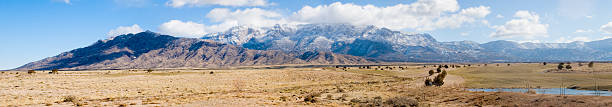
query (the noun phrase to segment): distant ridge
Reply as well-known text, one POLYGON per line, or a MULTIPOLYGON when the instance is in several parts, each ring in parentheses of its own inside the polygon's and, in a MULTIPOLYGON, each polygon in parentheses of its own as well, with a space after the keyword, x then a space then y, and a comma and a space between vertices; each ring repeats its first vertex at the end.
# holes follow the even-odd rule
POLYGON ((343 55, 326 52, 310 51, 305 52, 289 53, 279 51, 253 50, 217 42, 191 38, 179 38, 166 35, 162 35, 148 31, 135 34, 121 35, 108 40, 101 40, 89 46, 62 53, 56 56, 43 59, 39 61, 29 63, 15 69, 17 70, 27 70, 32 69, 39 70, 62 69, 70 69, 74 70, 81 69, 131 69, 138 68, 142 69, 153 68, 194 68, 217 67, 254 65, 298 64, 348 64, 369 63, 366 59, 359 57, 347 55, 343 55))

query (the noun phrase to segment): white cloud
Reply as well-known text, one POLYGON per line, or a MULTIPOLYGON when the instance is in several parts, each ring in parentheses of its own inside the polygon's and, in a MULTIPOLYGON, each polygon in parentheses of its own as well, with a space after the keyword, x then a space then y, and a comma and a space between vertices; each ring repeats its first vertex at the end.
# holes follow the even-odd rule
POLYGON ((224 8, 215 8, 209 12, 206 16, 211 22, 217 24, 210 25, 206 25, 194 22, 189 21, 185 22, 178 20, 171 20, 163 24, 158 28, 162 33, 170 35, 182 36, 191 37, 198 37, 202 36, 207 33, 214 32, 221 32, 226 30, 232 27, 239 26, 243 26, 264 27, 271 26, 277 24, 286 24, 291 23, 282 18, 282 15, 276 12, 271 11, 267 11, 259 8, 247 8, 247 9, 231 11, 230 9, 224 8))
POLYGON ((593 30, 589 29, 578 29, 573 33, 584 33, 593 32, 593 30))
POLYGON ((592 16, 588 15, 590 16, 584 16, 589 19, 590 19, 594 16, 592 16))
POLYGON ((306 6, 288 16, 283 15, 278 12, 266 10, 259 8, 250 8, 233 10, 226 8, 216 8, 211 10, 205 17, 210 21, 211 25, 206 25, 193 22, 185 22, 177 20, 172 20, 163 24, 158 28, 164 33, 173 35, 196 36, 200 36, 205 33, 216 32, 221 32, 235 26, 250 26, 261 27, 272 26, 276 24, 298 24, 321 23, 343 23, 357 25, 373 25, 398 30, 404 29, 429 30, 444 28, 457 28, 467 23, 481 22, 488 25, 488 21, 482 19, 490 13, 490 7, 484 6, 472 7, 464 9, 460 9, 456 0, 420 0, 410 4, 401 4, 385 7, 378 7, 371 5, 363 5, 345 4, 337 2, 327 5, 321 5, 314 7, 306 6))
POLYGON ((290 22, 283 18, 283 16, 277 12, 264 10, 259 8, 247 8, 249 9, 231 11, 230 9, 224 8, 215 8, 209 12, 206 16, 210 20, 215 23, 219 23, 220 24, 209 26, 210 27, 207 29, 217 32, 221 31, 226 30, 231 27, 244 25, 247 26, 263 27, 267 26, 271 26, 275 24, 286 24, 290 22))
POLYGON ((555 41, 557 43, 569 43, 578 41, 587 42, 591 41, 592 40, 587 37, 562 37, 555 41))
POLYGON ((460 33, 460 36, 468 36, 470 34, 467 32, 464 32, 460 33))
POLYGON ((398 4, 393 6, 381 7, 370 5, 357 5, 349 3, 345 4, 337 2, 327 5, 321 5, 314 7, 306 6, 291 15, 291 20, 306 23, 345 23, 357 25, 374 25, 397 30, 409 28, 420 30, 432 30, 442 28, 456 28, 467 22, 470 23, 478 19, 483 18, 490 13, 489 7, 485 6, 472 7, 465 9, 459 10, 459 6, 456 0, 419 0, 410 4, 398 4))
POLYGON ((504 16, 500 14, 498 14, 497 13, 496 18, 504 18, 504 16))
POLYGON ((179 7, 188 6, 199 6, 212 5, 231 6, 264 6, 272 4, 270 3, 266 0, 170 0, 166 2, 166 5, 177 8, 179 7))
POLYGON ((119 26, 118 28, 110 30, 107 34, 107 36, 112 37, 120 35, 133 33, 133 34, 141 32, 143 32, 143 28, 142 30, 139 25, 135 24, 131 26, 119 26))
POLYGON ((520 43, 544 43, 540 40, 517 40, 519 41, 514 40, 510 40, 510 41, 514 41, 520 43))
POLYGON ((173 36, 192 37, 200 37, 206 34, 205 27, 203 24, 201 24, 189 21, 188 22, 184 22, 179 20, 171 20, 168 22, 164 23, 158 28, 162 34, 172 35, 173 36))
POLYGON ((599 39, 596 40, 603 40, 612 38, 612 36, 605 36, 599 39))
POLYGON ((612 34, 612 22, 608 22, 607 24, 601 26, 600 29, 602 31, 607 34, 612 34))
POLYGON ((549 25, 547 24, 542 24, 539 19, 539 15, 535 13, 527 11, 517 11, 514 16, 518 19, 513 19, 509 21, 507 21, 504 25, 500 25, 492 26, 492 28, 496 30, 489 35, 492 37, 511 38, 515 38, 519 37, 525 39, 533 39, 536 37, 548 37, 547 30, 549 25))
POLYGON ((596 39, 592 39, 588 37, 578 36, 580 37, 571 37, 567 36, 569 37, 562 37, 555 41, 555 42, 560 43, 569 43, 577 41, 587 42, 594 41, 603 40, 612 38, 611 36, 605 36, 601 38, 596 39))

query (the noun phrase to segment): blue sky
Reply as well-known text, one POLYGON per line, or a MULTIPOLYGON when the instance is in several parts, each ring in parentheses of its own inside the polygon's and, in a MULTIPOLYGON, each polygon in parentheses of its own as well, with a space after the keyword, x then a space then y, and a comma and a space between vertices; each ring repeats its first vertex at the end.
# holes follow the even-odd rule
POLYGON ((374 25, 406 32, 429 33, 440 41, 452 41, 469 40, 481 43, 497 40, 508 40, 520 42, 565 42, 598 40, 612 36, 612 7, 612 1, 608 0, 458 0, 342 0, 338 1, 324 0, 1 0, 0 5, 0 58, 0 69, 11 69, 33 61, 56 55, 63 52, 82 47, 88 46, 98 40, 105 39, 118 34, 138 32, 146 30, 185 37, 197 37, 202 34, 221 31, 233 26, 241 25, 266 27, 275 24, 327 23, 346 23, 358 25, 374 25))

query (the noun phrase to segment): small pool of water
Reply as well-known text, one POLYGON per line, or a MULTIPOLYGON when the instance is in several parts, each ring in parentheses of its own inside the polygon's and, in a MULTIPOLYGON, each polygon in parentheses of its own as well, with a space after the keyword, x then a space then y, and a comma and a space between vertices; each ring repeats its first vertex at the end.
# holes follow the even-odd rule
MULTIPOLYGON (((565 94, 566 95, 593 95, 608 96, 612 96, 612 92, 608 91, 604 91, 584 90, 568 89, 562 88, 536 88, 532 89, 535 90, 536 94, 561 94, 562 90, 565 94)), ((520 92, 525 93, 529 90, 528 89, 522 88, 501 88, 497 89, 468 89, 468 91, 487 92, 499 92, 497 91, 506 92, 520 92)))

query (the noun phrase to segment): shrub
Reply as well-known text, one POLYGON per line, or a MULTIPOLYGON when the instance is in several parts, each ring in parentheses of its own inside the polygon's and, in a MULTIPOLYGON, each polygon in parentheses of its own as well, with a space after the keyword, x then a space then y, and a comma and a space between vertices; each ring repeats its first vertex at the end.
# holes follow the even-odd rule
POLYGON ((433 85, 432 80, 428 78, 426 79, 425 80, 425 86, 429 86, 433 85))
POLYGON ((35 70, 28 70, 27 73, 30 74, 35 74, 36 73, 35 70))
POLYGON ((390 98, 385 101, 385 105, 386 104, 390 106, 397 107, 406 107, 410 106, 411 107, 415 107, 420 106, 417 104, 419 104, 417 100, 410 98, 406 96, 397 96, 399 97, 390 98))
POLYGON ((437 68, 436 70, 438 74, 439 73, 442 71, 441 68, 437 68))
POLYGON ((71 96, 65 96, 62 98, 62 102, 77 102, 78 100, 75 96, 69 95, 71 96))
POLYGON ((594 66, 594 62, 590 61, 592 62, 589 62, 588 67, 592 68, 594 66))
POLYGON ((572 69, 571 65, 568 64, 565 68, 568 69, 572 69))
POLYGON ((333 100, 333 95, 329 94, 326 96, 326 98, 331 100, 332 98, 333 100))
POLYGON ((147 73, 152 73, 153 71, 153 69, 147 69, 147 71, 146 69, 147 73))
POLYGON ((446 75, 447 75, 446 71, 441 72, 443 73, 437 75, 434 79, 432 83, 434 85, 438 86, 442 86, 444 83, 444 81, 443 81, 446 75))
POLYGON ((52 72, 50 73, 54 74, 58 74, 58 69, 52 69, 52 72))
POLYGON ((444 68, 449 68, 449 66, 448 65, 444 65, 444 68))
POLYGON ((280 99, 282 101, 288 101, 289 98, 285 96, 281 96, 280 99))
POLYGON ((346 94, 342 94, 341 97, 337 98, 342 101, 348 100, 347 99, 349 96, 346 94))
POLYGON ((322 94, 320 93, 318 93, 314 92, 316 93, 311 93, 304 97, 304 102, 316 103, 317 101, 318 100, 314 97, 318 97, 322 94))
POLYGON ((564 67, 564 63, 558 63, 560 64, 556 67, 560 70, 562 70, 564 67))
POLYGON ((547 65, 547 62, 544 62, 541 64, 546 65, 547 65))
POLYGON ((338 85, 336 85, 337 92, 340 93, 345 92, 345 90, 338 85))
POLYGON ((433 70, 429 70, 428 74, 429 72, 429 76, 433 75, 434 73, 434 71, 433 70))

